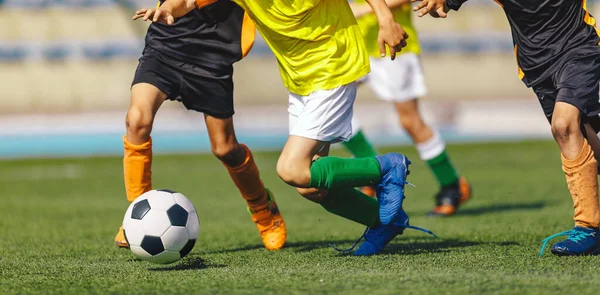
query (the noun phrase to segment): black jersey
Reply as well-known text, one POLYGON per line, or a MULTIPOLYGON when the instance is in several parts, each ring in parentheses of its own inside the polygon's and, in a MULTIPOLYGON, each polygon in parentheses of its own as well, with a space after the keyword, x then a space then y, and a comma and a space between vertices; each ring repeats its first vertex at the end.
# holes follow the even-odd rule
MULTIPOLYGON (((519 68, 519 76, 528 87, 534 86, 547 78, 568 60, 573 57, 595 55, 600 55, 600 37, 595 25, 595 20, 587 10, 586 0, 494 0, 502 6, 510 24, 515 51, 519 68)), ((447 0, 447 4, 450 9, 457 10, 466 0, 447 0)))
POLYGON ((230 1, 220 1, 200 9, 195 9, 184 16, 176 19, 174 24, 170 26, 165 24, 153 23, 149 26, 145 39, 146 45, 159 52, 175 59, 194 64, 215 68, 231 67, 233 63, 244 57, 251 48, 254 41, 255 31, 254 25, 241 7, 230 1))

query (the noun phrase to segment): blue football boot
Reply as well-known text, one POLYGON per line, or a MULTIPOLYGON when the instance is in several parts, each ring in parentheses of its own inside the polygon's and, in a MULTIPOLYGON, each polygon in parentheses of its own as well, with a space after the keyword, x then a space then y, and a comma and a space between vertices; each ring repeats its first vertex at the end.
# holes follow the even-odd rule
POLYGON ((392 224, 386 225, 381 225, 371 228, 367 228, 366 232, 363 236, 365 240, 353 254, 356 256, 364 256, 380 254, 388 243, 397 236, 402 234, 406 228, 410 228, 422 231, 437 237, 434 233, 428 230, 421 228, 409 225, 409 218, 405 211, 401 210, 397 219, 392 224))
POLYGON ((555 244, 551 249, 552 253, 559 256, 569 256, 592 255, 600 254, 600 230, 597 228, 588 228, 576 226, 574 229, 555 234, 543 240, 543 244, 539 254, 542 256, 548 242, 552 239, 559 236, 568 236, 568 238, 555 244))
POLYGON ((388 225, 396 219, 402 209, 402 205, 404 198, 404 186, 407 184, 406 179, 409 173, 408 167, 411 162, 403 155, 395 153, 388 153, 388 154, 376 157, 380 165, 380 171, 382 176, 380 181, 376 188, 376 193, 379 205, 379 214, 381 225, 388 225))

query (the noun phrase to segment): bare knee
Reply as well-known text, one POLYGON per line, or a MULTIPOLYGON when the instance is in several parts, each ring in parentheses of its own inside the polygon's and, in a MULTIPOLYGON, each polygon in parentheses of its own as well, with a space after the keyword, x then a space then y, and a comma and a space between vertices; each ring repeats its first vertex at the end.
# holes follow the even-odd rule
POLYGON ((552 121, 551 126, 552 133, 557 142, 561 143, 565 143, 569 141, 576 133, 581 133, 580 126, 578 120, 569 118, 559 117, 553 117, 552 121))
POLYGON ((296 189, 300 195, 309 200, 314 202, 319 203, 324 200, 328 193, 328 191, 323 189, 311 188, 296 188, 296 189))
POLYGON ((147 141, 149 137, 152 130, 153 120, 154 115, 150 112, 145 112, 140 108, 131 105, 127 114, 126 119, 126 126, 128 135, 137 139, 141 141, 147 141))
POLYGON ((166 94, 162 92, 156 87, 147 83, 137 83, 131 87, 131 101, 126 119, 127 138, 133 143, 142 143, 148 141, 152 128, 155 115, 162 103, 166 98, 166 94))
POLYGON ((278 176, 285 182, 290 185, 297 187, 308 187, 310 180, 310 167, 304 167, 299 163, 290 159, 283 157, 280 157, 276 168, 278 176))
POLYGON ((211 143, 211 149, 213 154, 221 161, 230 167, 236 167, 242 164, 245 158, 245 149, 238 143, 221 142, 219 143, 211 143))

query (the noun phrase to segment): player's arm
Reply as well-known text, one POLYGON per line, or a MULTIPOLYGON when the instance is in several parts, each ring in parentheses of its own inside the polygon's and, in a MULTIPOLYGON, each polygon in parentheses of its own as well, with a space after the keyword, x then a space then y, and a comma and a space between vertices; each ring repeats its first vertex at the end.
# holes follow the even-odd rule
POLYGON ((408 35, 399 24, 395 22, 392 12, 384 0, 366 0, 377 18, 379 27, 378 41, 381 57, 386 57, 386 43, 389 47, 391 60, 395 59, 396 52, 398 52, 407 45, 406 40, 408 35))
POLYGON ((170 25, 174 23, 174 18, 177 18, 183 16, 189 12, 196 8, 201 8, 198 4, 198 2, 205 3, 202 7, 212 3, 217 0, 203 0, 205 1, 197 0, 167 0, 159 7, 155 8, 151 8, 141 9, 137 11, 133 18, 135 20, 141 18, 145 21, 150 20, 154 22, 158 22, 168 24, 170 25))
MULTIPOLYGON (((357 19, 363 16, 368 14, 373 13, 373 11, 368 3, 361 3, 351 2, 350 5, 354 14, 357 19)), ((385 1, 388 7, 392 10, 401 6, 404 4, 409 3, 412 1, 410 0, 387 0, 385 1)))
POLYGON ((421 2, 413 8, 414 11, 418 11, 418 16, 421 17, 429 13, 432 17, 438 18, 439 17, 443 18, 447 17, 447 12, 451 9, 457 11, 466 0, 411 0, 414 2, 421 2))

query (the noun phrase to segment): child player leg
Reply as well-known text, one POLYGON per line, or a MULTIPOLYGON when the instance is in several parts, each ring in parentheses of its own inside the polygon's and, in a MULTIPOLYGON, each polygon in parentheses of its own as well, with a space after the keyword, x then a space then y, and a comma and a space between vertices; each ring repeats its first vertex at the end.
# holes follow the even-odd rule
MULTIPOLYGON (((439 133, 426 124, 419 110, 419 98, 427 94, 422 66, 418 55, 410 51, 398 55, 395 60, 371 58, 371 71, 365 81, 380 99, 394 104, 402 128, 408 133, 415 145, 420 158, 425 161, 439 184, 440 190, 435 197, 435 206, 429 215, 434 216, 447 216, 452 215, 456 212, 459 205, 467 201, 471 196, 471 186, 465 178, 459 176, 446 150, 445 143, 439 133)), ((357 121, 353 119, 353 131, 357 135, 348 141, 346 146, 356 156, 372 150, 369 143, 365 140, 357 121)))
POLYGON ((581 128, 581 111, 571 104, 559 101, 555 105, 552 117, 552 132, 561 152, 562 166, 573 201, 575 226, 573 230, 568 231, 554 235, 545 240, 540 255, 542 254, 546 243, 549 239, 562 235, 568 235, 567 239, 557 243, 551 249, 552 253, 558 255, 585 255, 600 254, 600 209, 598 201, 598 194, 597 163, 590 146, 585 138, 581 128))
POLYGON ((400 120, 401 125, 407 132, 415 144, 418 153, 421 159, 427 164, 437 181, 440 187, 440 191, 435 196, 436 203, 434 209, 428 214, 432 216, 448 216, 452 215, 456 212, 459 205, 467 201, 471 196, 471 187, 466 178, 460 177, 447 152, 445 143, 440 134, 425 123, 419 109, 419 99, 415 97, 411 97, 407 99, 394 101, 395 107, 400 120))
MULTIPOLYGON (((167 95, 151 84, 143 83, 139 83, 132 86, 131 93, 131 100, 128 112, 126 116, 126 130, 127 134, 123 137, 124 149, 123 167, 124 169, 124 178, 127 200, 131 203, 140 195, 152 189, 151 175, 152 155, 152 140, 150 135, 156 113, 167 96, 167 95)), ((126 248, 128 246, 121 226, 115 238, 115 244, 120 247, 126 248)))
MULTIPOLYGON (((353 115, 352 122, 352 134, 349 140, 345 142, 342 142, 342 144, 354 157, 358 158, 373 157, 377 156, 377 152, 371 143, 366 137, 362 130, 360 121, 353 115)), ((361 188, 362 192, 374 198, 376 194, 374 186, 365 186, 361 188)))
MULTIPOLYGON (((557 236, 568 235, 568 238, 555 244, 550 251, 556 255, 589 255, 600 254, 600 209, 598 199, 598 162, 594 157, 594 153, 590 144, 595 144, 596 131, 589 132, 586 123, 593 124, 593 129, 598 130, 597 117, 600 112, 599 92, 600 70, 600 55, 594 54, 569 59, 561 69, 550 79, 533 87, 545 113, 551 123, 552 132, 561 152, 562 167, 573 202, 575 226, 572 230, 567 231, 551 236, 544 241, 540 254, 541 256, 548 241, 557 236)), ((595 50, 597 45, 592 45, 595 50)))
MULTIPOLYGON (((420 157, 430 168, 441 188, 440 192, 436 196, 436 205, 429 215, 435 216, 439 215, 448 216, 453 215, 456 211, 459 205, 467 201, 471 196, 471 187, 466 178, 460 177, 450 159, 445 147, 445 143, 439 133, 432 130, 429 126, 425 124, 418 110, 417 99, 411 99, 408 101, 395 103, 402 127, 406 130, 415 144, 420 157)), ((375 156, 376 152, 372 145, 367 139, 361 129, 360 123, 357 119, 353 118, 352 122, 353 134, 349 141, 343 143, 346 148, 356 157, 368 157, 375 156)), ((370 195, 369 187, 364 187, 362 191, 370 195)))
POLYGON ((321 204, 327 211, 365 225, 372 229, 365 237, 366 241, 354 254, 361 255, 368 255, 380 253, 385 245, 408 226, 408 218, 404 212, 402 206, 409 162, 403 155, 391 154, 376 157, 354 158, 321 157, 314 161, 314 156, 327 147, 330 142, 348 138, 351 133, 352 106, 356 92, 356 87, 353 83, 330 90, 314 92, 308 96, 290 95, 290 134, 277 164, 278 175, 287 183, 298 188, 308 198, 321 204), (378 202, 353 188, 377 184, 378 202), (308 188, 321 190, 320 198, 313 197, 316 190, 305 190, 308 188), (364 244, 372 245, 362 250, 364 244))
POLYGON ((265 247, 270 250, 278 250, 284 246, 286 239, 286 227, 272 194, 264 186, 260 176, 258 168, 254 160, 251 152, 246 145, 238 143, 234 129, 232 117, 224 118, 219 118, 211 116, 205 114, 205 120, 210 139, 212 152, 224 165, 227 169, 234 183, 247 203, 249 212, 258 229, 265 247))

